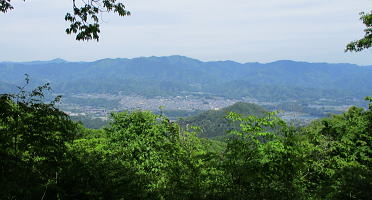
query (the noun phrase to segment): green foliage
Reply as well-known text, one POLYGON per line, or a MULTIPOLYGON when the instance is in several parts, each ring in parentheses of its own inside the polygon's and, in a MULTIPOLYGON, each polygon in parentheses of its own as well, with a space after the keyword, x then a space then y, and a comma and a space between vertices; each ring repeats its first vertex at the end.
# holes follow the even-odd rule
POLYGON ((365 110, 361 108, 353 107, 343 114, 324 119, 307 128, 311 129, 309 134, 320 135, 324 138, 321 142, 323 147, 319 153, 316 160, 313 164, 317 166, 314 171, 317 177, 319 195, 321 198, 334 199, 367 199, 372 195, 370 189, 372 186, 371 182, 372 178, 372 170, 371 172, 372 161, 371 157, 372 153, 372 122, 371 118, 372 108, 369 103, 369 109, 365 110))
MULTIPOLYGON (((259 115, 246 115, 230 112, 227 117, 233 125, 226 142, 197 137, 203 129, 195 126, 188 126, 188 131, 183 131, 177 123, 172 122, 164 116, 145 111, 112 113, 109 125, 102 129, 95 130, 86 128, 71 121, 69 117, 54 107, 59 98, 49 103, 43 102, 44 90, 50 89, 49 85, 43 85, 30 92, 25 91, 23 87, 19 87, 20 92, 14 95, 6 94, 0 96, 0 199, 234 199, 369 199, 371 195, 372 166, 372 97, 365 98, 369 103, 368 109, 353 107, 344 113, 320 120, 300 129, 289 126, 274 113, 267 113, 259 115)), ((240 111, 246 108, 246 104, 237 104, 229 110, 240 111)), ((26 84, 30 80, 26 76, 26 84)))
POLYGON ((356 51, 354 52, 362 51, 362 50, 370 48, 372 45, 372 11, 369 13, 365 13, 363 12, 359 14, 361 15, 360 20, 365 24, 366 28, 365 30, 364 28, 365 35, 362 39, 355 41, 352 42, 347 45, 345 51, 356 51))
MULTIPOLYGON (((227 190, 231 199, 357 199, 368 199, 371 195, 370 190, 372 177, 371 168, 372 142, 371 122, 372 105, 370 102, 368 111, 361 108, 353 107, 343 114, 317 121, 302 130, 297 130, 287 126, 284 122, 272 115, 263 118, 252 116, 243 117, 232 112, 227 118, 240 122, 241 129, 230 132, 235 136, 229 139, 226 150, 225 171, 230 179, 230 183, 227 190)), ((371 98, 366 99, 371 102, 371 98)))
POLYGON ((169 198, 180 199, 200 198, 207 195, 206 190, 210 189, 208 177, 218 174, 214 169, 205 168, 206 159, 210 159, 200 145, 199 139, 193 133, 180 133, 178 125, 161 116, 152 114, 148 112, 136 112, 128 113, 125 112, 112 115, 113 121, 110 127, 106 129, 107 136, 116 158, 114 162, 120 163, 120 165, 127 166, 134 171, 135 175, 141 177, 135 180, 136 184, 140 185, 141 192, 136 192, 138 198, 146 198, 153 197, 157 199, 169 198), (202 175, 206 179, 201 179, 202 175))
POLYGON ((235 113, 230 113, 228 118, 232 120, 241 122, 241 130, 235 130, 230 133, 234 135, 229 140, 226 151, 225 169, 231 181, 228 190, 232 199, 296 199, 302 197, 300 191, 296 188, 300 188, 302 183, 301 178, 301 156, 295 147, 295 137, 291 128, 287 127, 283 121, 276 117, 272 113, 266 117, 259 117, 251 116, 243 117, 235 113), (284 135, 282 136, 269 131, 270 130, 277 129, 281 131, 284 135))
POLYGON ((141 176, 135 174, 135 171, 128 166, 121 164, 110 146, 110 142, 102 130, 94 132, 90 130, 88 134, 68 145, 68 153, 69 159, 63 172, 63 177, 61 181, 64 189, 64 198, 69 199, 120 199, 127 198, 132 199, 137 197, 144 192, 140 185, 137 184, 137 180, 141 180, 141 176))
POLYGON ((172 124, 160 119, 158 121, 157 116, 147 112, 135 112, 131 114, 125 113, 112 114, 113 121, 110 128, 107 129, 108 138, 118 155, 117 162, 124 166, 129 166, 135 170, 137 175, 138 175, 144 178, 138 179, 139 183, 147 193, 141 192, 137 195, 144 195, 141 197, 146 197, 151 191, 157 196, 163 190, 166 188, 167 182, 169 177, 167 171, 171 168, 168 164, 174 154, 175 150, 172 144, 176 138, 178 133, 176 127, 172 124))
POLYGON ((67 13, 65 17, 65 20, 71 23, 69 28, 65 29, 67 34, 72 34, 72 33, 76 34, 76 40, 99 40, 100 27, 99 24, 100 19, 99 19, 98 15, 103 12, 112 12, 116 13, 120 16, 125 16, 130 15, 130 12, 126 10, 124 5, 116 0, 98 0, 100 1, 92 0, 88 0, 87 2, 83 1, 84 2, 82 6, 78 6, 75 0, 73 0, 73 14, 67 13))
MULTIPOLYGON (((44 90, 51 88, 47 84, 37 88, 29 93, 23 89, 26 87, 20 87, 20 92, 15 95, 4 94, 0 96, 0 154, 1 158, 0 169, 0 188, 2 188, 0 194, 0 199, 30 199, 45 196, 49 197, 59 195, 58 188, 59 175, 62 169, 65 158, 65 152, 66 148, 65 143, 74 139, 76 127, 75 123, 71 122, 67 115, 55 108, 55 103, 59 101, 59 97, 49 103, 43 103, 44 90)), ((28 77, 26 77, 26 86, 28 82, 28 77)))

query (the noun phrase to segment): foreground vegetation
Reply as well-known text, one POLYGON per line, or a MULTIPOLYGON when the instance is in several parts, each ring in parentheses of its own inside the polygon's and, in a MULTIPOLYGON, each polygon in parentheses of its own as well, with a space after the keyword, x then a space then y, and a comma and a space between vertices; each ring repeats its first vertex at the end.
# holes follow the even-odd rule
POLYGON ((226 118, 241 125, 230 131, 231 136, 224 142, 197 137, 198 127, 190 127, 186 130, 181 130, 178 124, 170 122, 166 117, 145 111, 115 113, 111 114, 111 122, 107 127, 97 130, 88 129, 74 122, 65 114, 56 108, 55 104, 60 99, 47 103, 43 102, 43 90, 50 88, 46 84, 29 93, 21 89, 21 93, 14 95, 1 95, 0 100, 0 199, 369 199, 372 195, 371 147, 372 135, 372 99, 368 97, 369 109, 354 107, 342 114, 316 121, 304 128, 295 128, 288 125, 273 113, 263 116, 242 116, 231 111, 226 118))

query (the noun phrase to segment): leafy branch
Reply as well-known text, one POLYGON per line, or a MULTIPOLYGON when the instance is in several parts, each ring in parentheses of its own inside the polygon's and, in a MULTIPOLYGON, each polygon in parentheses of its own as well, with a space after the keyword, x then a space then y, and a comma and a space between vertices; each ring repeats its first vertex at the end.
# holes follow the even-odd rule
POLYGON ((360 19, 366 26, 365 30, 364 28, 365 35, 362 39, 354 41, 350 43, 346 46, 345 52, 349 51, 353 51, 358 52, 371 47, 372 45, 372 10, 369 14, 367 13, 361 12, 360 15, 361 15, 360 19))
MULTIPOLYGON (((99 41, 100 25, 100 19, 98 16, 99 14, 113 12, 117 14, 122 17, 130 15, 130 12, 126 9, 124 4, 115 0, 72 0, 72 4, 73 12, 68 12, 65 16, 65 21, 68 21, 70 23, 69 27, 65 30, 67 34, 76 34, 76 40, 80 41, 81 40, 94 40, 99 41)), ((11 3, 11 0, 0 0, 0 12, 6 13, 7 11, 15 9, 14 8, 11 3)))
POLYGON ((69 27, 65 30, 67 34, 72 34, 72 33, 76 34, 76 40, 99 40, 100 27, 99 24, 100 20, 98 14, 105 12, 112 12, 116 13, 120 16, 125 16, 130 15, 130 12, 126 10, 124 4, 120 3, 115 0, 88 0, 87 2, 83 1, 83 5, 77 5, 76 0, 73 0, 73 13, 66 13, 65 20, 71 23, 69 27))

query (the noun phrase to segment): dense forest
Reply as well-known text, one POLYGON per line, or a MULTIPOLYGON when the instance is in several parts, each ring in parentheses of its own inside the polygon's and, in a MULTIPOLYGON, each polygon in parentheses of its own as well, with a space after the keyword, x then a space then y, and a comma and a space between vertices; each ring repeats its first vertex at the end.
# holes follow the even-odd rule
POLYGON ((140 111, 112 113, 110 123, 103 128, 96 130, 88 129, 73 121, 55 106, 60 97, 46 103, 44 99, 45 90, 50 89, 49 85, 43 85, 28 93, 21 87, 19 93, 0 95, 0 199, 370 199, 372 195, 372 148, 372 98, 366 98, 369 108, 353 107, 341 114, 318 120, 305 127, 291 127, 273 113, 261 115, 244 115, 233 112, 228 112, 225 119, 235 124, 224 141, 219 141, 198 137, 201 128, 190 127, 186 130, 180 128, 179 124, 172 122, 163 115, 154 114, 148 111, 140 111))

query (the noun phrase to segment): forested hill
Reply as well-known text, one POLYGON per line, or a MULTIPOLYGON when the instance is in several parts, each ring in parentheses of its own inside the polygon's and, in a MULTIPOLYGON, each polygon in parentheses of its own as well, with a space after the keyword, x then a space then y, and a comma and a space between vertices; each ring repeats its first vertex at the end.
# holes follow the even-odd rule
POLYGON ((340 64, 312 63, 289 61, 279 61, 265 64, 259 63, 239 63, 230 61, 205 62, 181 56, 170 56, 168 57, 143 57, 131 59, 105 59, 92 62, 70 62, 59 59, 48 61, 38 61, 22 63, 6 62, 0 63, 0 89, 9 87, 4 84, 18 84, 22 82, 25 73, 29 74, 33 83, 37 85, 46 82, 51 82, 55 91, 63 93, 111 93, 134 94, 148 96, 190 94, 199 92, 231 97, 251 96, 257 98, 285 98, 330 96, 335 97, 353 96, 357 98, 372 94, 372 66, 359 66, 351 64, 340 64))
POLYGON ((263 116, 267 111, 261 107, 255 104, 238 102, 228 107, 218 110, 212 110, 206 111, 200 114, 182 119, 177 122, 185 129, 189 127, 195 126, 199 127, 201 131, 199 136, 204 137, 212 138, 219 137, 227 135, 228 131, 238 128, 240 126, 236 123, 230 123, 232 122, 225 117, 231 112, 242 114, 244 116, 248 115, 263 116))
MULTIPOLYGON (((58 108, 58 97, 50 102, 44 98, 45 92, 50 89, 47 84, 26 92, 22 87, 17 93, 0 95, 0 199, 59 199, 63 200, 82 199, 177 199, 181 200, 194 199, 204 200, 211 199, 224 199, 229 200, 252 199, 282 200, 295 199, 305 200, 318 199, 342 200, 355 199, 368 200, 372 195, 372 156, 372 97, 367 97, 368 109, 361 107, 351 107, 344 113, 317 120, 306 126, 296 128, 275 116, 244 116, 229 112, 228 119, 235 123, 231 131, 232 136, 223 141, 197 137, 195 130, 185 131, 179 128, 178 122, 173 122, 162 114, 157 116, 150 111, 117 112, 112 114, 109 125, 98 130, 88 129, 72 121, 70 117, 58 108)), ((226 125, 223 116, 229 111, 242 112, 258 115, 265 110, 252 104, 239 103, 225 109, 201 115, 198 120, 210 119, 217 125, 226 125)))

